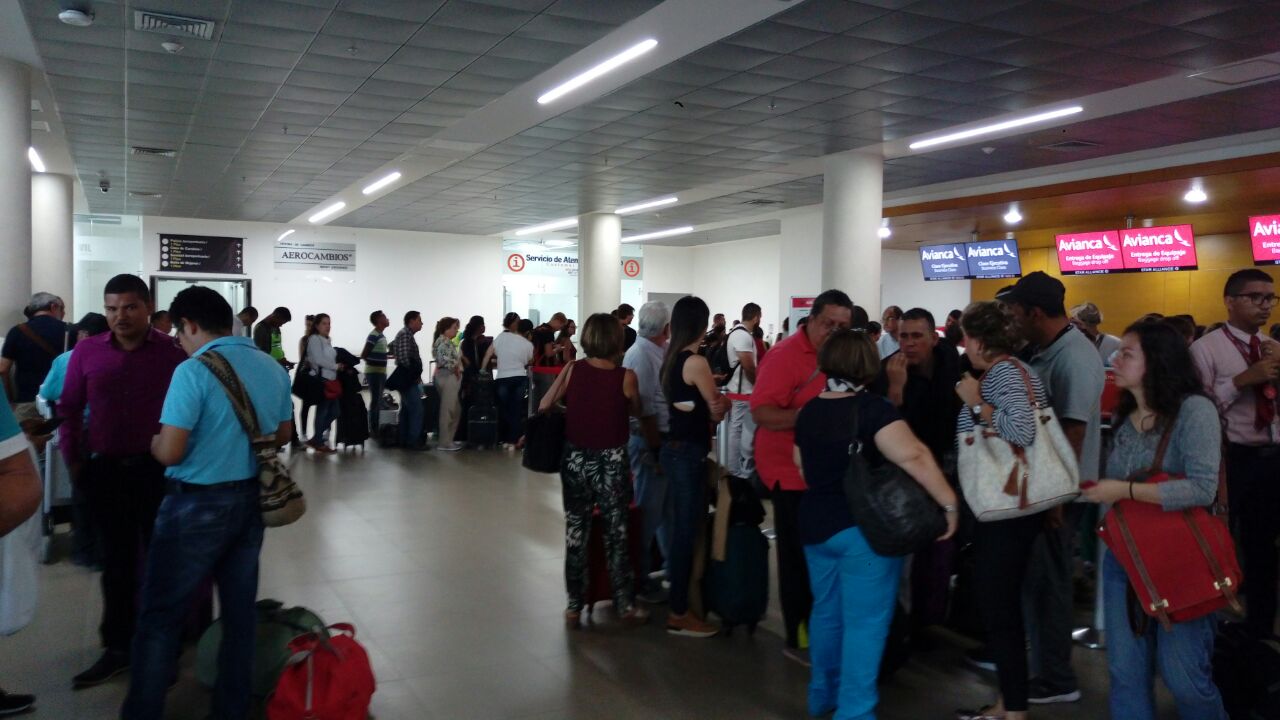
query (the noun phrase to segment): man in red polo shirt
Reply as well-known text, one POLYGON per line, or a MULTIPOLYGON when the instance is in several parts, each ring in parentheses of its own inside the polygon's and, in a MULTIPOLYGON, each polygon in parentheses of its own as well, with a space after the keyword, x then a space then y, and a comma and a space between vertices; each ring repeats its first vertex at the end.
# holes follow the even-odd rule
POLYGON ((776 538, 779 592, 786 631, 785 655, 808 666, 807 652, 800 649, 800 625, 806 622, 812 605, 812 598, 805 555, 798 537, 798 505, 806 486, 793 460, 795 421, 800 409, 825 389, 826 377, 817 369, 817 350, 835 330, 857 326, 865 327, 868 319, 866 311, 855 307, 848 295, 838 290, 827 290, 817 297, 802 329, 780 342, 765 355, 759 367, 751 399, 751 411, 757 427, 755 453, 757 472, 772 494, 776 538))

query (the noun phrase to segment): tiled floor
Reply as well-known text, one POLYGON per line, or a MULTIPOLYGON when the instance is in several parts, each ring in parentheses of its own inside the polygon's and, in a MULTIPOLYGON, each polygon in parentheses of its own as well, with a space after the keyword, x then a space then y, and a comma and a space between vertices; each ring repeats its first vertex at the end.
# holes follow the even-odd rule
MULTIPOLYGON (((668 637, 658 617, 640 630, 623 630, 602 607, 602 624, 572 633, 562 627, 562 520, 558 477, 524 472, 516 456, 498 451, 410 454, 373 448, 325 458, 300 457, 294 467, 310 502, 308 515, 294 526, 267 531, 259 595, 311 607, 329 622, 352 621, 371 656, 379 683, 372 710, 379 720, 522 718, 654 719, 659 718, 803 718, 807 671, 782 657, 776 599, 760 633, 705 640, 668 637)), ((40 610, 35 624, 14 637, 0 639, 0 685, 39 694, 37 717, 82 720, 114 717, 127 685, 124 678, 95 689, 71 692, 69 679, 96 658, 99 599, 96 576, 64 562, 45 569, 40 610)), ((919 654, 883 688, 880 719, 950 718, 953 708, 977 705, 991 697, 990 678, 962 665, 963 641, 947 635, 936 650, 919 654)), ((1086 696, 1082 703, 1033 711, 1033 717, 1077 720, 1105 718, 1105 661, 1102 654, 1079 650, 1075 656, 1086 696)), ((169 718, 204 718, 208 695, 193 678, 187 654, 182 676, 169 698, 169 718)))

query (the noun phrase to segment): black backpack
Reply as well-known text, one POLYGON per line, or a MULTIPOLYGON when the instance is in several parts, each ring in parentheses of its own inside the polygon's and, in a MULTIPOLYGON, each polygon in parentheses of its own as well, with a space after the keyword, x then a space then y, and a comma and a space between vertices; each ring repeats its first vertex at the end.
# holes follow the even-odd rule
POLYGON ((855 522, 873 551, 884 557, 899 557, 912 554, 934 542, 946 532, 946 520, 943 511, 923 487, 898 466, 887 460, 876 466, 871 466, 862 455, 862 444, 859 438, 859 400, 855 400, 851 421, 853 437, 849 447, 850 460, 843 482, 844 493, 855 522))
POLYGON ((741 329, 745 331, 745 326, 737 325, 726 334, 719 343, 710 348, 708 355, 708 361, 718 386, 723 387, 729 383, 738 364, 733 361, 728 344, 731 334, 741 329))

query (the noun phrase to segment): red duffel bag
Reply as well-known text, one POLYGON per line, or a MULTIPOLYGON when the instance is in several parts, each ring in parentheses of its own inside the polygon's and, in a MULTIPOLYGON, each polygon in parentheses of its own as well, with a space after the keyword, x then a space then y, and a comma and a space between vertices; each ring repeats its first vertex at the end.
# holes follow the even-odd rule
MULTIPOLYGON (((1238 597, 1242 575, 1227 523, 1200 507, 1176 511, 1166 511, 1157 504, 1131 500, 1120 500, 1107 513, 1097 531, 1125 572, 1144 613, 1158 620, 1167 631, 1173 623, 1197 619, 1229 605, 1238 612, 1243 612, 1238 597)), ((1181 478, 1162 471, 1163 459, 1170 437, 1171 426, 1162 436, 1151 469, 1131 476, 1130 481, 1152 483, 1181 478)), ((1224 487, 1220 481, 1219 502, 1225 501, 1224 487)))
POLYGON ((367 653, 355 639, 355 629, 351 624, 341 623, 329 626, 330 638, 313 633, 301 635, 290 642, 289 647, 293 654, 288 661, 267 707, 267 720, 366 720, 376 684, 367 653))

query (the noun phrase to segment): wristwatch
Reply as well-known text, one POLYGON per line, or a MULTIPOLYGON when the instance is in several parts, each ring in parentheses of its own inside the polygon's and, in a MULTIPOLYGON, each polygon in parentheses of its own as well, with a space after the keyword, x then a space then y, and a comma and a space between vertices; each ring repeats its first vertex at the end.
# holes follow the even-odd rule
POLYGON ((941 506, 945 513, 954 513, 958 512, 958 507, 954 504, 947 504, 941 506))
POLYGON ((981 417, 983 403, 979 402, 969 408, 972 414, 976 419, 981 417))

